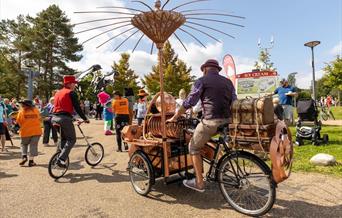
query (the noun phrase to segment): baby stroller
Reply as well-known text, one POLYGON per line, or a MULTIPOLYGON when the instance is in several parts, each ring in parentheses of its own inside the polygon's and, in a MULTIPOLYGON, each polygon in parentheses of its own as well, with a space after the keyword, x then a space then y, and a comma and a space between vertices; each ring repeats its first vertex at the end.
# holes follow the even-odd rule
POLYGON ((322 126, 322 125, 321 121, 317 119, 318 117, 318 110, 315 101, 311 99, 307 99, 305 100, 299 100, 297 104, 298 122, 297 120, 296 127, 296 144, 300 146, 304 144, 304 140, 311 140, 313 145, 317 146, 322 144, 323 142, 324 144, 328 143, 328 135, 324 134, 322 138, 320 133, 322 126), (304 126, 304 121, 305 123, 306 124, 310 124, 310 126, 304 126))

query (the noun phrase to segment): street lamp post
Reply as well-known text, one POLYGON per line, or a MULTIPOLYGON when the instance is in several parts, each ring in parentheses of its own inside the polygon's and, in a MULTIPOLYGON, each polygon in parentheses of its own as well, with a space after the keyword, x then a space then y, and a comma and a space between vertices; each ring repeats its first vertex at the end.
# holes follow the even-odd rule
POLYGON ((314 47, 320 44, 320 41, 311 41, 306 43, 305 42, 304 46, 310 47, 312 52, 312 62, 313 78, 312 86, 313 94, 313 98, 316 103, 316 92, 315 77, 315 73, 314 56, 314 47))
POLYGON ((33 65, 26 65, 25 74, 26 74, 28 79, 27 82, 28 89, 27 90, 27 98, 30 100, 34 99, 33 98, 33 82, 34 78, 38 76, 39 75, 38 72, 34 72, 33 67, 33 65))

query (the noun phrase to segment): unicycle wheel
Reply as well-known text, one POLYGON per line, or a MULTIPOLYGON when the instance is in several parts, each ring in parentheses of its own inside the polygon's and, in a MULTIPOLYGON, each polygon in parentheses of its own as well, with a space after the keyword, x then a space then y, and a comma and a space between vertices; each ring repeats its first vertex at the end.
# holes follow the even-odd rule
POLYGON ((56 152, 51 158, 49 162, 48 169, 49 174, 52 178, 57 179, 58 179, 64 176, 64 175, 67 171, 69 166, 69 159, 68 157, 66 161, 65 160, 66 164, 66 168, 58 166, 57 163, 60 152, 56 152))

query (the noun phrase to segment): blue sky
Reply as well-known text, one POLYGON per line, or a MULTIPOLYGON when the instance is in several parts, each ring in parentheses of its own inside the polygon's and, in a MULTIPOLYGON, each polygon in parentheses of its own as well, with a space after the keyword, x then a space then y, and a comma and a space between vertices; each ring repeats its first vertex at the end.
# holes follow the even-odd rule
MULTIPOLYGON (((238 73, 250 71, 258 56, 259 50, 257 46, 258 39, 261 38, 262 46, 269 46, 269 41, 272 35, 275 41, 274 47, 271 51, 271 60, 282 77, 292 72, 298 72, 298 87, 309 88, 311 77, 311 54, 309 48, 302 46, 306 41, 317 40, 321 41, 321 45, 315 48, 315 53, 317 76, 322 77, 324 64, 334 59, 336 55, 342 53, 342 0, 331 0, 327 1, 317 0, 286 1, 266 0, 214 0, 198 3, 187 6, 181 9, 216 9, 226 12, 246 17, 245 21, 232 18, 209 17, 216 18, 230 22, 235 21, 246 26, 243 28, 213 23, 209 24, 237 37, 234 39, 209 31, 213 35, 222 40, 222 44, 217 43, 209 38, 200 34, 195 34, 208 46, 207 50, 199 47, 192 39, 183 34, 179 34, 185 42, 190 52, 186 53, 179 43, 172 37, 171 42, 179 56, 192 66, 194 75, 200 76, 199 65, 208 58, 216 58, 221 62, 223 56, 227 53, 232 54, 236 61, 238 73)), ((94 10, 98 6, 123 5, 141 9, 144 8, 130 1, 109 0, 0 0, 0 19, 13 18, 22 13, 32 15, 44 9, 53 3, 59 5, 71 19, 71 23, 97 18, 106 17, 114 15, 95 15, 73 14, 74 11, 94 10)), ((128 51, 132 49, 139 34, 130 41, 117 52, 113 52, 113 48, 121 42, 127 35, 111 42, 99 49, 94 48, 99 44, 114 35, 116 33, 109 33, 85 45, 82 53, 84 57, 82 62, 69 64, 79 70, 83 70, 96 63, 100 63, 105 70, 109 70, 113 60, 118 60, 122 51, 128 51)), ((130 63, 133 69, 141 76, 149 72, 152 66, 156 61, 156 55, 149 56, 150 43, 148 39, 144 38, 137 51, 132 55, 130 63)), ((93 35, 107 29, 77 35, 83 41, 93 35)), ((167 8, 189 1, 171 0, 167 8)), ((77 26, 75 30, 81 30, 93 26, 77 26)), ((143 1, 153 6, 153 0, 143 1)), ((109 22, 102 22, 95 25, 107 24, 109 22)))

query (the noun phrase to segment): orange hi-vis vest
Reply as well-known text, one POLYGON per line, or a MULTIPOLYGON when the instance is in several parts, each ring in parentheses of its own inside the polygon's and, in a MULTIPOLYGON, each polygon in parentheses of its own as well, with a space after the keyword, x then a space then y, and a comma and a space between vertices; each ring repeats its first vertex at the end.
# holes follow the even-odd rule
POLYGON ((122 114, 121 115, 127 114, 128 116, 129 112, 129 106, 128 99, 124 98, 119 98, 121 99, 116 99, 112 102, 112 106, 113 112, 114 114, 118 115, 122 114))
POLYGON ((41 121, 40 113, 38 109, 37 108, 34 108, 30 109, 20 109, 18 114, 16 120, 20 127, 19 133, 21 137, 41 136, 40 135, 42 134, 41 121))

